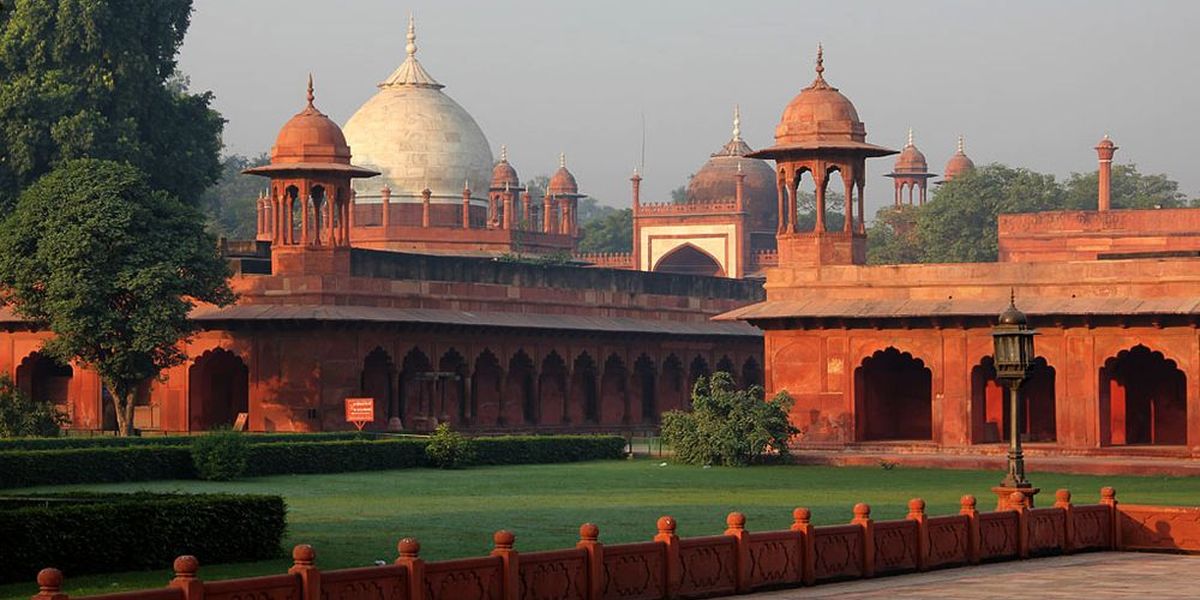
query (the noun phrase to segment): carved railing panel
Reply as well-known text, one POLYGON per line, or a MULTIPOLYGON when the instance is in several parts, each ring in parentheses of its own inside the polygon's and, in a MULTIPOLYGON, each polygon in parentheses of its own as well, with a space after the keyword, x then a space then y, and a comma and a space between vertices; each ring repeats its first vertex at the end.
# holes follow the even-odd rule
POLYGON ((583 600, 587 598, 588 584, 587 552, 581 549, 563 550, 524 554, 519 556, 519 598, 531 600, 583 600))
POLYGON ((435 562, 425 564, 424 583, 427 600, 501 600, 503 596, 503 587, 502 560, 498 557, 488 557, 435 562))
POLYGON ((302 600, 301 580, 298 576, 288 574, 233 580, 217 581, 206 583, 204 587, 204 596, 206 600, 302 600))
POLYGON ((1077 551, 1092 549, 1109 549, 1112 545, 1112 534, 1111 511, 1110 507, 1106 505, 1073 506, 1072 513, 1073 535, 1073 549, 1077 551))
POLYGON ((876 522, 874 526, 874 561, 876 573, 883 574, 910 571, 917 569, 918 537, 918 522, 905 520, 876 522))
POLYGON ((798 585, 802 578, 802 546, 799 534, 789 531, 784 532, 769 532, 751 533, 748 537, 748 545, 750 564, 750 586, 755 589, 791 585, 798 585))
POLYGON ((1019 554, 1019 539, 1018 535, 1019 519, 1015 512, 1007 511, 988 513, 980 513, 978 517, 980 542, 980 558, 985 561, 1013 558, 1019 554))
POLYGON ((815 561, 815 579, 820 580, 829 580, 861 577, 863 573, 863 529, 857 525, 817 527, 813 529, 813 545, 815 561))
POLYGON ((1043 555, 1062 554, 1065 543, 1066 513, 1062 508, 1049 507, 1031 509, 1028 514, 1028 536, 1029 552, 1033 555, 1043 555))
POLYGON ((321 600, 407 600, 408 572, 404 567, 392 565, 387 566, 359 568, 330 571, 321 574, 321 585, 320 596, 321 600))
POLYGON ((679 594, 684 597, 699 597, 732 594, 737 590, 736 569, 736 539, 728 536, 712 536, 679 539, 679 555, 681 568, 679 594))
POLYGON ((969 559, 969 518, 963 515, 931 517, 927 521, 928 549, 928 558, 927 567, 932 568, 961 565, 967 563, 969 559))
POLYGON ((647 600, 662 598, 665 594, 665 546, 657 542, 642 543, 608 546, 604 548, 604 570, 605 576, 602 596, 606 599, 647 600))

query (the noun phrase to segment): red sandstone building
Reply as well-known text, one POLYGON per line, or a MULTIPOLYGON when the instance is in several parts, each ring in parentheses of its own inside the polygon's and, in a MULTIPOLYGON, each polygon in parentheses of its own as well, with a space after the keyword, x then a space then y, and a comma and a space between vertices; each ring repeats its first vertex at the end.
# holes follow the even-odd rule
MULTIPOLYGON (((836 169, 842 171, 848 198, 853 184, 862 198, 862 159, 888 153, 865 143, 865 130, 851 102, 824 83, 819 58, 817 80, 789 104, 776 131, 777 145, 754 155, 775 158, 780 190, 779 265, 766 270, 767 300, 721 315, 720 320, 744 320, 764 329, 767 391, 787 390, 796 401, 791 413, 801 447, 995 452, 1008 429, 1004 397, 994 380, 991 329, 1014 289, 1018 304, 1038 331, 1036 371, 1023 388, 1026 422, 1018 424, 1034 453, 1109 453, 1135 446, 1155 455, 1196 456, 1200 448, 1200 209, 1109 210, 1109 176, 1115 145, 1106 137, 1096 148, 1100 158, 1099 210, 1002 215, 999 222, 1000 261, 989 264, 864 265, 862 222, 848 215, 846 231, 823 230, 800 232, 793 229, 795 179, 803 172, 812 172, 819 185, 836 169)), ((922 197, 925 179, 912 180, 924 159, 910 142, 894 170, 898 201, 922 197)), ((948 180, 973 166, 960 147, 945 169, 948 180)))
MULTIPOLYGON (((542 265, 501 259, 502 254, 570 251, 577 238, 578 185, 562 159, 540 204, 533 202, 504 153, 494 166, 483 132, 416 61, 415 33, 410 22, 406 60, 342 129, 316 108, 310 79, 307 105, 280 130, 268 165, 248 171, 269 179, 269 192, 259 201, 257 241, 229 245, 238 303, 226 308, 200 307, 192 316, 204 329, 185 345, 189 359, 140 391, 135 426, 146 431, 197 431, 234 423, 244 412, 249 430, 310 431, 345 429, 343 399, 364 396, 376 399, 373 429, 428 430, 441 421, 468 430, 612 430, 653 427, 663 411, 687 406, 693 381, 715 370, 729 371, 746 384, 762 382, 762 333, 746 324, 712 322, 709 317, 763 297, 759 283, 722 278, 542 265)), ((38 351, 49 335, 6 313, 0 314, 0 365, 24 390, 62 405, 76 430, 114 429, 112 406, 94 372, 53 362, 38 351)))

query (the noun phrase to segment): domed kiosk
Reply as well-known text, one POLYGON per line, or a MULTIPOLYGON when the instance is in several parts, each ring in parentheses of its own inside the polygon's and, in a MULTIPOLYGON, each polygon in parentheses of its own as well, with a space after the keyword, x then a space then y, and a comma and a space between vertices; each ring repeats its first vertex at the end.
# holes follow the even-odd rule
POLYGON ((866 254, 863 192, 865 184, 865 162, 867 158, 897 154, 895 150, 867 143, 865 126, 850 100, 824 79, 823 50, 818 46, 815 80, 788 104, 776 129, 775 145, 748 155, 755 158, 773 159, 776 163, 778 222, 779 263, 858 264, 865 262, 866 254), (844 187, 846 214, 843 232, 826 231, 826 188, 834 172, 839 174, 844 187), (802 178, 806 173, 815 183, 816 206, 815 225, 813 231, 799 232, 797 226, 797 192, 802 178))
POLYGON ((964 148, 964 141, 962 136, 959 136, 957 143, 957 148, 955 153, 947 162, 944 170, 942 183, 949 181, 967 172, 974 170, 975 166, 974 162, 966 155, 964 148))
POLYGON ((914 201, 920 205, 924 205, 927 199, 927 188, 929 180, 937 175, 929 173, 926 157, 915 145, 913 139, 913 130, 909 128, 907 142, 897 158, 892 172, 884 175, 894 180, 895 195, 894 200, 895 206, 899 206, 907 200, 907 204, 913 205, 914 201))

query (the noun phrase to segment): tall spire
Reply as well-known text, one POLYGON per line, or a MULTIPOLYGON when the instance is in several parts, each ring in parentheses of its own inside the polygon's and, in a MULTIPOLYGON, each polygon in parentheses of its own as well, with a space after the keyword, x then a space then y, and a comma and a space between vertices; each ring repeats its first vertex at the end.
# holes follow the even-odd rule
POLYGON ((740 106, 735 103, 732 138, 734 142, 741 141, 740 118, 740 106))
POLYGON ((307 91, 307 108, 314 108, 314 103, 315 97, 314 92, 313 77, 310 72, 308 76, 307 91))
POLYGON ((957 142, 957 150, 956 150, 958 154, 965 154, 964 147, 964 136, 960 135, 959 134, 957 142))
POLYGON ((415 19, 412 13, 410 12, 406 38, 406 59, 379 87, 383 88, 397 86, 427 87, 437 89, 444 87, 434 79, 421 65, 416 57, 417 50, 415 28, 415 19))
POLYGON ((823 46, 818 42, 816 64, 815 69, 816 73, 816 77, 808 89, 821 89, 836 90, 825 81, 823 77, 823 73, 825 69, 823 63, 823 46))
POLYGON ((565 153, 560 153, 560 168, 566 168, 565 153))
POLYGON ((907 142, 906 147, 910 147, 914 146, 913 128, 909 127, 908 132, 907 142))
POLYGON ((500 162, 507 162, 508 158, 506 145, 502 144, 501 148, 500 157, 500 162))

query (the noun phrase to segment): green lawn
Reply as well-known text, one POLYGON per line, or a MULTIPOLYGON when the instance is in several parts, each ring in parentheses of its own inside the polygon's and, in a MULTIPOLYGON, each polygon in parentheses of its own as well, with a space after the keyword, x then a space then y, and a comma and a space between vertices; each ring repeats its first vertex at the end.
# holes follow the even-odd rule
MULTIPOLYGON (((957 512, 961 494, 976 494, 982 509, 991 510, 994 500, 989 490, 1003 475, 997 472, 795 466, 708 469, 677 465, 661 466, 658 459, 571 464, 486 467, 457 471, 421 469, 324 475, 273 476, 236 482, 164 481, 135 484, 79 485, 9 491, 14 492, 62 490, 269 493, 284 495, 289 506, 289 530, 284 546, 310 542, 316 549, 318 566, 329 568, 369 565, 375 560, 393 560, 396 540, 409 535, 422 541, 422 556, 429 560, 485 554, 491 547, 491 533, 504 527, 517 533, 517 549, 528 551, 573 546, 581 523, 589 521, 600 525, 602 541, 609 543, 649 540, 655 532, 655 518, 667 513, 677 518, 680 536, 720 533, 729 510, 746 512, 750 530, 784 529, 790 524, 794 506, 810 507, 818 524, 848 522, 854 502, 870 502, 876 520, 903 517, 907 500, 918 495, 927 501, 930 514, 957 512)), ((1053 502, 1053 490, 1064 487, 1073 490, 1076 503, 1095 503, 1102 485, 1116 486, 1119 500, 1128 502, 1196 505, 1200 499, 1200 478, 1103 477, 1032 473, 1032 478, 1044 491, 1039 497, 1042 504, 1053 502)), ((91 594, 164 584, 171 575, 165 571, 72 577, 67 573, 68 593, 91 594)), ((201 566, 201 577, 211 579, 285 572, 290 560, 280 560, 231 565, 201 566)), ((0 586, 0 599, 27 598, 37 588, 31 583, 0 586)))

